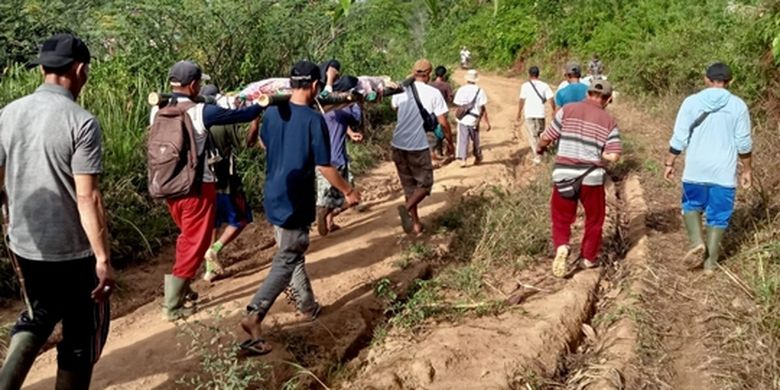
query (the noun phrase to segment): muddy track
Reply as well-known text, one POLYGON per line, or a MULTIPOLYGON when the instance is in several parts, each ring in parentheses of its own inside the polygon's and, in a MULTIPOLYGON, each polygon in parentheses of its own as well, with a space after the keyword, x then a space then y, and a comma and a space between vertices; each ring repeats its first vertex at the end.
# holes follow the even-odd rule
MULTIPOLYGON (((390 337, 380 346, 365 351, 353 366, 357 372, 352 380, 340 384, 339 388, 392 389, 446 389, 459 388, 490 389, 523 388, 527 385, 543 387, 547 384, 564 383, 574 373, 570 357, 578 351, 581 345, 599 342, 590 324, 609 278, 618 273, 622 259, 627 249, 625 237, 628 227, 645 224, 625 211, 631 207, 625 200, 623 181, 608 185, 608 213, 610 220, 605 225, 605 252, 603 258, 606 266, 600 269, 576 272, 565 279, 554 278, 549 271, 550 259, 545 257, 516 276, 517 283, 538 290, 518 306, 511 306, 498 316, 468 317, 453 323, 447 321, 435 322, 412 339, 401 332, 394 337, 390 337)), ((592 375, 588 383, 599 384, 592 375)), ((627 199, 636 200, 635 196, 627 199)))

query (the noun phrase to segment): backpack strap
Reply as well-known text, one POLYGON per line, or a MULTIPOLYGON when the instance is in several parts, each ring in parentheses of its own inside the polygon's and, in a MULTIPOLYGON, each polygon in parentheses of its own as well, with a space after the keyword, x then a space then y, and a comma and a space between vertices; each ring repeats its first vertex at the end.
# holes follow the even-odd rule
POLYGON ((425 111, 426 111, 421 102, 415 85, 415 81, 413 81, 410 85, 413 96, 414 99, 418 108, 419 113, 424 122, 425 122, 426 118, 425 117, 425 111))
POLYGON ((712 113, 716 111, 705 111, 696 118, 692 123, 689 128, 689 132, 687 142, 690 143, 691 138, 695 128, 696 128, 703 123, 703 121, 712 113))
POLYGON ((542 102, 542 104, 545 104, 547 100, 546 98, 542 96, 536 87, 532 80, 530 80, 528 81, 534 90, 535 92, 542 102))
POLYGON ((473 114, 473 110, 476 106, 477 100, 481 91, 481 87, 480 89, 479 87, 471 103, 472 107, 472 110, 470 110, 469 115, 471 115, 475 117, 477 117, 477 116, 474 112, 473 114))

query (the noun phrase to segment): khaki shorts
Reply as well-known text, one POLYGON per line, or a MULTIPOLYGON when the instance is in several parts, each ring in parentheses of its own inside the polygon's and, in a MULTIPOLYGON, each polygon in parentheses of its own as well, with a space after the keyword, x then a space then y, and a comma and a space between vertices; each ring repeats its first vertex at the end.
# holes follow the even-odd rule
POLYGON ((397 170, 404 192, 407 197, 411 196, 416 190, 421 189, 426 191, 426 194, 430 194, 433 184, 433 168, 429 149, 418 151, 409 151, 392 148, 392 158, 396 166, 397 170))

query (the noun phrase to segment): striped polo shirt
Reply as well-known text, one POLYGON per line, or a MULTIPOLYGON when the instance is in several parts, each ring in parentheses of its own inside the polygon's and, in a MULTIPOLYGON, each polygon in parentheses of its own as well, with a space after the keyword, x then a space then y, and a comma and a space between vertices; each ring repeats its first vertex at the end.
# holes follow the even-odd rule
POLYGON ((604 163, 601 157, 603 153, 622 153, 622 147, 618 127, 613 117, 596 102, 587 100, 582 102, 568 104, 557 111, 550 126, 543 134, 546 138, 559 141, 558 151, 553 172, 553 180, 558 181, 578 177, 594 165, 598 167, 586 176, 582 184, 595 186, 603 185, 605 172, 604 163))

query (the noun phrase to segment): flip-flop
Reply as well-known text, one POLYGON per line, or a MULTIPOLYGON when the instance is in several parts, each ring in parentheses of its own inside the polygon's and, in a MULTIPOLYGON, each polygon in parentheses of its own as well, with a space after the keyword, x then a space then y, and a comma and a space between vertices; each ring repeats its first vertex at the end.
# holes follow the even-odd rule
POLYGON ((242 342, 239 346, 242 351, 248 355, 259 356, 264 355, 270 353, 273 349, 269 343, 265 339, 261 338, 255 339, 249 339, 242 342), (259 343, 260 347, 257 347, 259 343))
POLYGON ((332 233, 342 228, 339 225, 335 224, 334 224, 330 226, 329 231, 331 233, 332 233))
POLYGON ((413 230, 413 222, 409 213, 405 206, 401 205, 397 208, 401 220, 401 224, 403 229, 405 233, 410 234, 413 230))

